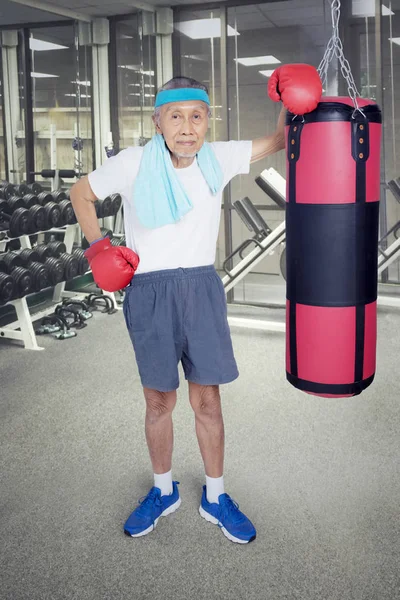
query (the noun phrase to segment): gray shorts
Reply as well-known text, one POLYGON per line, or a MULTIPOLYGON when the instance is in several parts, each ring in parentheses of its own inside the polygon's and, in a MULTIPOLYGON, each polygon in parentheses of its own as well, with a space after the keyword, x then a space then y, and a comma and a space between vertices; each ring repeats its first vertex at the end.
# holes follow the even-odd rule
POLYGON ((203 267, 173 269, 135 275, 127 288, 124 303, 124 315, 134 349, 142 383, 144 387, 166 392, 179 388, 178 366, 181 361, 186 380, 203 385, 218 385, 230 382, 238 377, 238 371, 233 351, 227 316, 227 304, 222 282, 213 265, 203 267))

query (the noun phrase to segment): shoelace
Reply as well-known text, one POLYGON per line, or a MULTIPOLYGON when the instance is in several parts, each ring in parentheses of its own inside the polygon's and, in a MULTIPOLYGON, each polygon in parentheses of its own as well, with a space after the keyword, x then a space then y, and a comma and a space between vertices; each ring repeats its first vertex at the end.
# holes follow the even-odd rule
POLYGON ((245 521, 245 516, 239 511, 239 507, 238 503, 234 501, 229 497, 224 499, 220 513, 220 517, 218 525, 219 527, 223 526, 221 522, 225 516, 226 517, 230 518, 233 523, 238 524, 245 521))
POLYGON ((146 513, 147 508, 151 505, 154 510, 154 506, 161 506, 162 502, 156 490, 152 489, 148 494, 148 495, 139 499, 139 506, 136 513, 141 515, 146 513))

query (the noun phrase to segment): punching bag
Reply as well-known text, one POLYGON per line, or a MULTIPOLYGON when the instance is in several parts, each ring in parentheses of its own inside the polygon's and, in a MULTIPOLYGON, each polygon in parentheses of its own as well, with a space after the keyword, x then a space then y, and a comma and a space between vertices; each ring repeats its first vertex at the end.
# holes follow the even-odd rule
POLYGON ((358 395, 372 383, 375 373, 377 321, 377 275, 380 178, 381 111, 373 101, 358 99, 359 110, 355 110, 352 100, 346 97, 323 97, 315 110, 300 117, 287 112, 286 125, 287 175, 286 218, 287 301, 286 320, 286 369, 288 382, 302 391, 323 397, 340 397, 358 395))

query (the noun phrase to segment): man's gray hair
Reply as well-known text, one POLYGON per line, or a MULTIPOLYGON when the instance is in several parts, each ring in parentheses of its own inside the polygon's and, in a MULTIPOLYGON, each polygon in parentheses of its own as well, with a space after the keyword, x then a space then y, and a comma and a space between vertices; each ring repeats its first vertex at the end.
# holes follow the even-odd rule
MULTIPOLYGON (((187 77, 183 76, 176 76, 164 84, 158 91, 162 91, 181 88, 189 88, 200 89, 204 91, 208 94, 208 90, 207 86, 192 78, 187 77)), ((160 119, 160 112, 161 106, 154 109, 153 115, 157 125, 159 125, 160 119)), ((211 117, 211 111, 209 107, 208 112, 208 116, 211 117)))

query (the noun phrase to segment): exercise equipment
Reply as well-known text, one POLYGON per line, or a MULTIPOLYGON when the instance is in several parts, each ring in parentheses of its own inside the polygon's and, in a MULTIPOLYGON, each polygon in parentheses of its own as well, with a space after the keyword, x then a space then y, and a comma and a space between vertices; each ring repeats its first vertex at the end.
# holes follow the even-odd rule
POLYGON ((31 216, 28 210, 21 207, 13 211, 11 215, 7 212, 3 211, 0 212, 0 229, 4 230, 8 230, 10 237, 18 237, 22 235, 25 235, 31 232, 31 216))
POLYGON ((112 202, 112 212, 111 216, 116 216, 122 204, 122 198, 120 194, 116 193, 111 195, 110 198, 112 202))
POLYGON ((59 314, 53 314, 44 317, 41 322, 41 325, 36 329, 35 333, 39 335, 51 334, 55 334, 53 337, 58 340, 63 340, 78 336, 76 332, 71 330, 66 318, 59 314))
POLYGON ((73 251, 73 255, 77 258, 78 262, 78 274, 80 275, 84 275, 89 269, 89 263, 84 254, 84 250, 81 248, 75 248, 73 251))
POLYGON ((107 296, 95 294, 90 294, 84 299, 91 310, 98 310, 104 304, 104 308, 100 312, 110 314, 114 314, 118 311, 114 306, 112 300, 107 296))
POLYGON ((71 254, 65 253, 61 253, 58 259, 61 263, 63 267, 64 275, 64 281, 68 281, 72 279, 78 275, 79 271, 79 262, 77 257, 71 254))
POLYGON ((11 301, 14 296, 15 292, 15 286, 13 278, 9 275, 1 271, 1 264, 0 266, 0 305, 6 304, 7 302, 11 301))
POLYGON ((31 222, 31 226, 30 231, 33 233, 46 230, 48 225, 48 220, 46 215, 45 208, 37 204, 29 208, 29 213, 31 222))
POLYGON ((61 254, 66 253, 66 247, 64 243, 59 241, 55 241, 47 244, 47 248, 48 248, 52 256, 56 258, 59 258, 61 254))
POLYGON ((34 206, 38 204, 39 204, 38 198, 35 194, 31 193, 26 193, 22 198, 25 207, 29 209, 34 206))
MULTIPOLYGON (((102 227, 100 229, 102 238, 103 237, 108 237, 111 239, 113 235, 113 232, 109 229, 102 227)), ((82 247, 84 250, 88 249, 90 245, 86 238, 84 237, 82 241, 82 247)))

